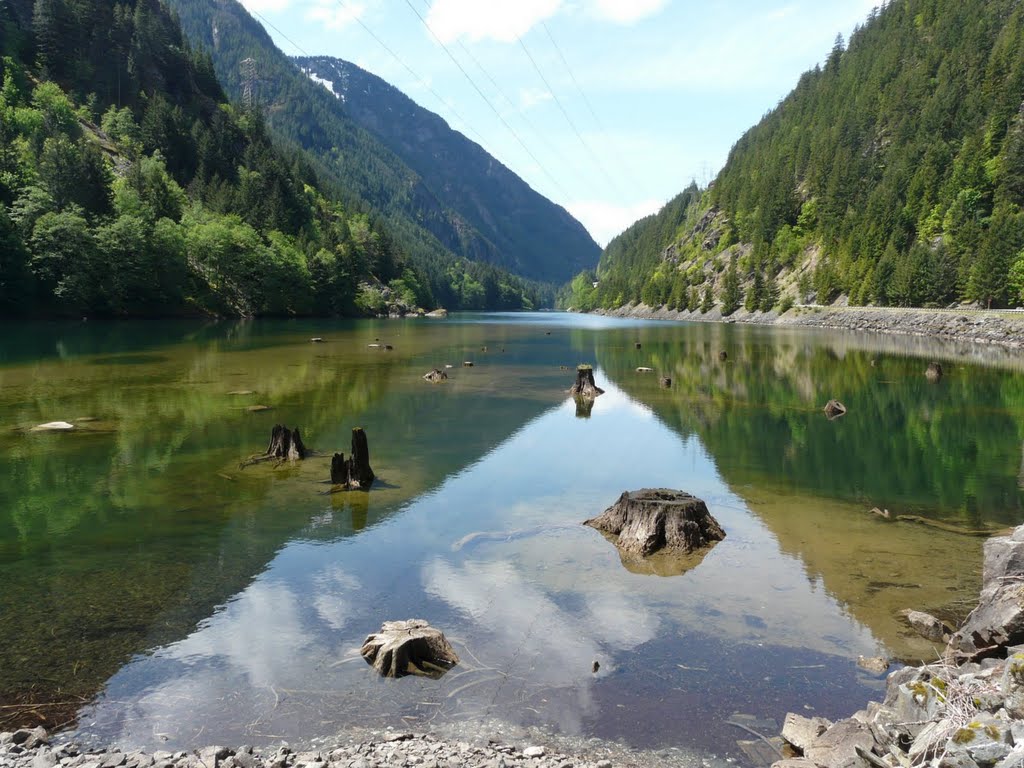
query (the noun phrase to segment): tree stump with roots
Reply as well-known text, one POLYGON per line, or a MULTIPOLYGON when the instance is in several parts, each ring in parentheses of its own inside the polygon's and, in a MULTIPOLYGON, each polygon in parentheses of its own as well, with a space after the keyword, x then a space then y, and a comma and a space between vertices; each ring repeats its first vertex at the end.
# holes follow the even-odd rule
POLYGON ((368 444, 365 432, 360 426, 352 429, 351 454, 347 460, 343 453, 334 453, 331 464, 331 482, 336 486, 340 486, 345 490, 369 490, 375 479, 375 474, 370 466, 368 444))
POLYGON ((395 678, 411 675, 439 678, 460 662, 458 655, 442 633, 420 618, 403 621, 383 622, 380 632, 367 636, 361 649, 361 655, 381 676, 395 678))
POLYGON ((308 456, 310 451, 304 446, 298 427, 291 431, 286 425, 275 425, 272 430, 270 441, 266 450, 263 454, 257 454, 242 462, 240 466, 241 468, 269 461, 275 461, 280 462, 302 460, 308 456))
POLYGON ((578 400, 583 399, 592 400, 604 393, 604 390, 597 387, 594 378, 592 366, 588 365, 579 365, 577 369, 576 381, 569 391, 572 396, 578 400))

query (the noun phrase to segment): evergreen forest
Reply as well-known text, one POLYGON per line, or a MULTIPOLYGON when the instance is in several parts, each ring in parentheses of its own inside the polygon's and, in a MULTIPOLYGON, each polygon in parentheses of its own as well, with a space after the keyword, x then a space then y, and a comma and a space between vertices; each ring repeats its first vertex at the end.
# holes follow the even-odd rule
POLYGON ((323 178, 319 168, 299 148, 275 137, 260 104, 230 103, 218 81, 211 56, 185 39, 175 13, 157 0, 35 0, 0 0, 0 314, 11 316, 67 316, 375 314, 445 305, 451 308, 522 308, 550 302, 552 289, 441 250, 433 260, 412 260, 392 228, 370 205, 338 181, 323 178))
POLYGON ((1013 0, 900 0, 878 7, 847 43, 840 37, 822 65, 802 75, 795 89, 735 144, 722 171, 707 190, 688 189, 656 214, 639 221, 607 245, 596 272, 579 273, 562 299, 580 309, 619 307, 630 302, 692 311, 783 310, 795 303, 830 303, 841 299, 855 305, 943 307, 968 303, 987 308, 1024 304, 1024 7, 1013 0))

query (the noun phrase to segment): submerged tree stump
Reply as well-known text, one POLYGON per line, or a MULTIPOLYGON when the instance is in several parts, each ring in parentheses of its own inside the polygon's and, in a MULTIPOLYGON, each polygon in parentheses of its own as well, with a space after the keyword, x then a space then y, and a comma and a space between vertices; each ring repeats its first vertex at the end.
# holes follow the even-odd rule
POLYGON ((832 399, 826 405, 823 410, 829 420, 834 420, 846 414, 848 409, 838 400, 832 399))
POLYGON ((264 454, 257 454, 242 462, 240 468, 269 461, 276 461, 280 462, 301 460, 307 457, 310 451, 304 446, 298 427, 291 431, 286 425, 275 425, 272 430, 271 438, 264 454))
POLYGON ((399 678, 410 674, 438 679, 460 662, 459 657, 442 632, 429 626, 426 621, 419 619, 402 621, 384 622, 380 632, 367 637, 361 649, 361 656, 383 677, 399 678))
POLYGON ((569 391, 572 396, 578 399, 592 400, 604 393, 603 389, 597 387, 594 378, 592 366, 586 364, 582 364, 577 367, 576 381, 569 391))
POLYGON ((583 524, 618 537, 614 544, 622 551, 646 557, 662 550, 677 554, 688 554, 724 539, 725 532, 709 512, 704 501, 685 492, 666 489, 644 489, 633 492, 624 492, 617 501, 599 517, 588 520, 583 524))
POLYGON ((369 490, 375 480, 375 475, 369 463, 369 457, 368 444, 365 432, 360 426, 352 430, 351 455, 347 460, 343 453, 334 453, 331 464, 331 483, 347 490, 369 490))
POLYGON ((934 382, 938 381, 943 377, 944 373, 942 365, 940 363, 933 361, 928 364, 925 374, 927 379, 934 382))
POLYGON ((661 376, 659 382, 661 387, 666 389, 671 388, 672 384, 672 378, 667 376, 661 376))
POLYGON ((435 383, 448 379, 448 374, 444 371, 436 368, 423 376, 423 379, 430 382, 435 383))

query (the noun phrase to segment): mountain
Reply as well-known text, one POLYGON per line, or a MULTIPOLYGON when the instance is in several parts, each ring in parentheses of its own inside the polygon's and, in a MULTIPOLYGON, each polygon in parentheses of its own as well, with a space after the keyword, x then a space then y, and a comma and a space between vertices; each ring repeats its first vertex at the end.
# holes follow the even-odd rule
POLYGON ((739 305, 745 287, 748 308, 768 308, 779 300, 829 302, 844 297, 854 304, 941 306, 957 302, 975 302, 986 307, 1024 303, 1024 6, 1014 0, 899 0, 874 11, 845 46, 840 37, 824 64, 804 74, 790 94, 737 142, 717 179, 684 216, 674 210, 635 225, 643 231, 670 231, 665 238, 632 232, 629 239, 646 244, 643 254, 621 241, 608 245, 595 275, 580 275, 569 302, 578 307, 613 306, 632 301, 693 308, 717 297, 725 313, 739 305), (645 262, 643 276, 629 275, 622 266, 631 260, 645 262))
POLYGON ((298 65, 278 50, 262 27, 234 0, 170 0, 192 44, 210 50, 218 76, 230 95, 240 99, 245 91, 242 61, 249 59, 252 89, 274 132, 314 156, 319 171, 381 211, 414 259, 433 260, 449 255, 495 265, 532 280, 565 282, 578 270, 595 264, 600 250, 581 225, 563 209, 546 200, 477 145, 449 128, 442 119, 422 108, 383 81, 341 60, 322 58, 302 60, 301 64, 332 84, 330 90, 303 73, 298 65))
POLYGON ((158 0, 5 0, 0 5, 0 228, 0 311, 4 314, 210 314, 227 315, 379 312, 384 288, 416 305, 430 298, 382 226, 361 209, 321 195, 317 176, 303 157, 275 146, 258 112, 231 106, 217 81, 209 57, 187 45, 177 21, 158 0))
POLYGON ((339 101, 348 117, 382 142, 422 179, 430 189, 440 191, 439 198, 494 248, 485 258, 519 275, 552 282, 565 282, 575 273, 594 266, 600 250, 586 230, 565 209, 550 202, 475 143, 451 128, 441 117, 425 109, 385 81, 351 63, 333 57, 297 57, 293 60, 311 79, 324 85, 339 101))

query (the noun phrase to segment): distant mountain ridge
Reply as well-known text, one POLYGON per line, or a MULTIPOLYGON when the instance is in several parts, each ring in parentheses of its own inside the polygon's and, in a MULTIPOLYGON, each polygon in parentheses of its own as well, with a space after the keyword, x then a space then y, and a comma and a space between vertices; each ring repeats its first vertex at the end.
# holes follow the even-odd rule
POLYGON ((456 213, 456 229, 467 224, 496 249, 490 260, 518 275, 563 283, 579 270, 593 267, 600 249, 583 226, 564 209, 533 190, 528 184, 475 143, 451 128, 441 117, 424 108, 386 81, 348 61, 323 55, 317 57, 294 57, 294 61, 313 81, 325 86, 344 104, 347 115, 403 160, 456 213), (560 254, 557 262, 551 255, 560 254))
MULTIPOLYGON (((445 286, 438 283, 454 257, 506 268, 523 278, 562 283, 582 268, 596 264, 600 249, 583 227, 563 209, 543 198, 474 143, 447 127, 443 120, 418 106, 380 79, 346 64, 350 79, 384 98, 392 109, 400 109, 429 142, 429 152, 417 153, 413 135, 381 119, 387 108, 375 105, 352 89, 344 101, 302 72, 296 63, 279 50, 262 27, 236 0, 169 0, 191 42, 210 51, 219 80, 234 99, 241 99, 244 89, 242 61, 251 59, 255 94, 276 134, 311 153, 323 177, 367 202, 384 215, 397 239, 419 264, 432 264, 433 293, 444 302, 445 286), (447 162, 434 167, 428 153, 439 152, 447 162)), ((310 66, 326 67, 327 58, 310 59, 310 66)), ((333 82, 337 74, 321 78, 333 82)))

